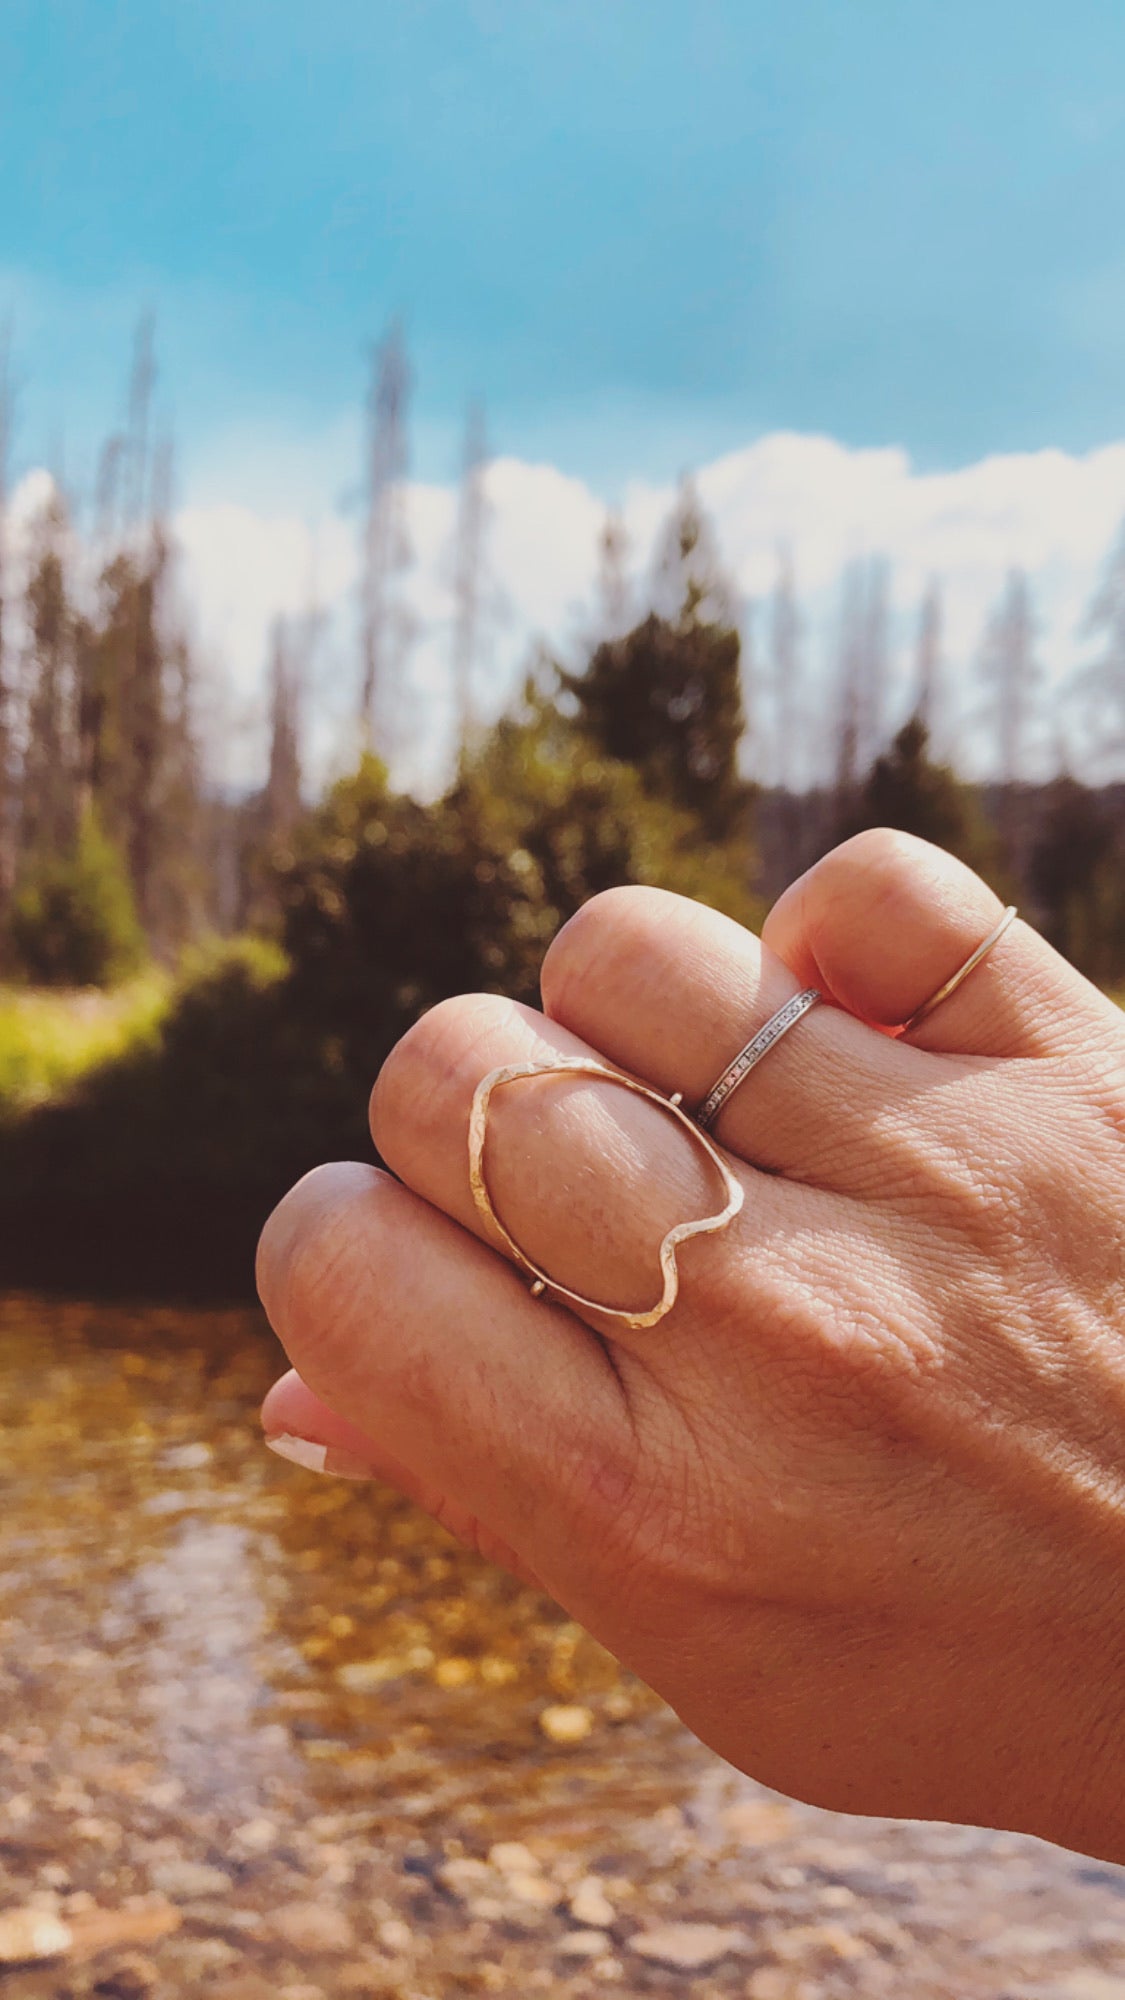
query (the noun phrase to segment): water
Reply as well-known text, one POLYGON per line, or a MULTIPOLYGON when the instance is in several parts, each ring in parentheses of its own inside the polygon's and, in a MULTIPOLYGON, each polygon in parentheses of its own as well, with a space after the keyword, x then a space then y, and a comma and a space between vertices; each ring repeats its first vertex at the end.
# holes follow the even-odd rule
POLYGON ((703 1751, 659 1702, 550 1602, 458 1549, 439 1528, 387 1490, 316 1480, 263 1451, 254 1412, 282 1359, 254 1314, 109 1309, 20 1298, 0 1302, 0 1904, 61 1921, 70 1940, 53 1958, 0 1971, 2 2000, 87 1995, 299 2000, 485 1992, 736 1994, 752 2000, 807 2000, 842 1993, 1125 2000, 1125 1874, 1017 1837, 841 1818, 777 1800, 703 1751), (669 1923, 722 1927, 664 1938, 669 1923), (702 1953, 701 1970, 659 1961, 702 1953))

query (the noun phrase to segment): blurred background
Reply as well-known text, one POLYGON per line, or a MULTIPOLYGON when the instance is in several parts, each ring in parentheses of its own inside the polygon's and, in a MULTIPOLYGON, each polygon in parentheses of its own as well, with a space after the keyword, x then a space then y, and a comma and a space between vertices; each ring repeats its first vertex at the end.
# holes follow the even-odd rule
POLYGON ((371 1157, 364 1108, 377 1066, 412 1019, 447 993, 484 987, 534 1002, 545 943, 586 897, 616 882, 662 883, 756 924, 784 885, 842 837, 874 823, 909 828, 965 857, 1100 985, 1125 988, 1125 13, 1105 0, 850 6, 775 0, 368 0, 4 0, 0 26, 0 1248, 9 1731, 0 1830, 0 1988, 16 1996, 223 1994, 229 2000, 535 1989, 722 1992, 779 2000, 855 1991, 1123 2000, 1119 1873, 971 1831, 862 1827, 772 1799, 719 1766, 555 1607, 462 1554, 408 1507, 260 1463, 252 1410, 280 1360, 249 1301, 257 1229, 292 1179, 326 1157, 371 1157))

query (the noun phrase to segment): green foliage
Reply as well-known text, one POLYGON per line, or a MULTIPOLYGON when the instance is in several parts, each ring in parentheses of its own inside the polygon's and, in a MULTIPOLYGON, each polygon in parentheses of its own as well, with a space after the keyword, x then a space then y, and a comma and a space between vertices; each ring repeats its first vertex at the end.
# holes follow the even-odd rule
POLYGON ((996 844, 981 811, 975 792, 957 778, 951 767, 933 762, 928 755, 928 731, 923 721, 915 716, 899 731, 889 750, 877 758, 857 794, 845 807, 833 840, 841 840, 867 828, 885 826, 912 833, 958 856, 986 877, 995 880, 999 871, 996 844))
POLYGON ((527 997, 532 992, 542 934, 538 884, 522 856, 509 852, 477 799, 463 788, 427 806, 389 789, 382 765, 367 757, 354 776, 336 785, 297 839, 295 857, 281 878, 282 937, 293 966, 287 994, 294 1013, 325 1060, 368 1084, 388 1048, 422 1011, 453 992, 482 988, 527 997))
POLYGON ((607 757, 540 693, 528 687, 522 715, 502 720, 463 775, 459 796, 491 830, 493 838, 523 870, 537 910, 534 940, 537 958, 556 931, 588 898, 607 888, 630 883, 656 885, 704 901, 750 925, 762 919, 763 907, 748 887, 753 855, 743 827, 723 841, 706 839, 694 814, 650 790, 642 773, 629 763, 607 757))
POLYGON ((1090 978, 1111 983, 1125 975, 1125 905, 1118 834, 1097 794, 1070 776, 1055 780, 1029 862, 1029 886, 1040 908, 1042 926, 1051 943, 1090 978))
POLYGON ((168 1002, 169 982, 165 976, 151 970, 110 994, 87 991, 63 993, 0 988, 0 1120, 64 1094, 94 1070, 152 1045, 168 1002))
POLYGON ((84 814, 71 847, 62 853, 29 859, 13 897, 9 921, 10 942, 18 966, 31 981, 48 986, 110 987, 137 970, 145 957, 145 942, 137 918, 128 875, 119 852, 102 831, 92 810, 84 814))
POLYGON ((694 815, 707 838, 726 839, 744 823, 751 793, 738 771, 738 751, 745 725, 741 693, 739 633, 732 626, 699 622, 693 611, 686 611, 674 622, 653 613, 625 637, 598 645, 581 674, 560 673, 561 687, 574 704, 577 726, 604 758, 634 767, 647 791, 694 815))

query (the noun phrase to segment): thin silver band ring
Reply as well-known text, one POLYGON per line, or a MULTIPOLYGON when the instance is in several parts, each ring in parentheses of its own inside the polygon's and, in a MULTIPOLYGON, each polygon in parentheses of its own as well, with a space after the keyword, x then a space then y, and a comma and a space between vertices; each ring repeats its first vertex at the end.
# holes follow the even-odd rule
POLYGON ((694 1115, 696 1124, 705 1131, 711 1128, 724 1105, 750 1072, 776 1044, 823 997, 818 989, 808 988, 796 994, 769 1019, 743 1048, 719 1077, 694 1115))

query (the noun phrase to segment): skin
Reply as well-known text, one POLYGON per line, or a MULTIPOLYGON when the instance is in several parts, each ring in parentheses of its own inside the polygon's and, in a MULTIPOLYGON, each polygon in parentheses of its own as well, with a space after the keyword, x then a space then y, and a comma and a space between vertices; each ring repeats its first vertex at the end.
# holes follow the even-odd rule
MULTIPOLYGON (((1125 1846, 1125 1018, 1021 921, 916 1032, 893 1033, 969 954, 1001 914, 991 890, 948 855, 901 834, 875 832, 841 846, 785 893, 758 939, 711 911, 650 889, 618 889, 591 901, 558 935, 544 963, 542 1015, 487 995, 453 999, 428 1013, 393 1050, 371 1097, 372 1135, 392 1174, 354 1163, 319 1168, 285 1198, 261 1238, 259 1291, 294 1366, 265 1402, 263 1425, 324 1444, 327 1469, 387 1478, 483 1552, 542 1585, 670 1702, 697 1735, 732 1762, 781 1791, 836 1809, 1005 1826, 1121 1861, 1125 1846), (805 983, 826 995, 727 1103, 715 1132, 747 1191, 743 1211, 725 1232, 683 1246, 681 1298, 659 1325, 642 1331, 536 1299, 490 1240, 468 1191, 467 1123, 474 1086, 494 1065, 586 1052, 694 1105, 759 1024, 805 983)), ((497 1093, 487 1145, 496 1208, 527 1251, 565 1284, 610 1303, 644 1307, 659 1295, 656 1248, 671 1223, 718 1207, 713 1170, 660 1109, 606 1083, 551 1078, 497 1093)))

